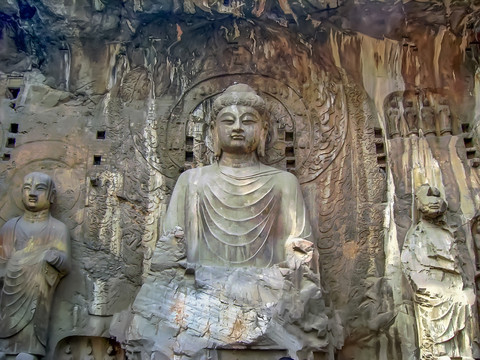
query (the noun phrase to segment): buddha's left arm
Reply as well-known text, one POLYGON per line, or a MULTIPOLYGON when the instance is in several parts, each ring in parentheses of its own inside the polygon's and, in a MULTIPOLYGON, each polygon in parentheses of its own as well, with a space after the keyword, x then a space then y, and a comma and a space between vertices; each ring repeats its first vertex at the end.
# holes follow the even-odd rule
POLYGON ((287 197, 291 203, 288 208, 290 232, 288 237, 285 242, 286 258, 289 267, 296 269, 303 264, 311 267, 314 272, 318 272, 318 254, 313 239, 311 227, 305 204, 299 182, 292 174, 290 177, 288 186, 286 189, 287 197))
POLYGON ((297 179, 294 175, 290 174, 289 184, 286 191, 288 195, 286 196, 292 200, 290 200, 291 204, 288 209, 289 213, 290 232, 289 237, 292 238, 301 238, 307 240, 312 241, 312 232, 310 223, 304 200, 300 185, 297 179))

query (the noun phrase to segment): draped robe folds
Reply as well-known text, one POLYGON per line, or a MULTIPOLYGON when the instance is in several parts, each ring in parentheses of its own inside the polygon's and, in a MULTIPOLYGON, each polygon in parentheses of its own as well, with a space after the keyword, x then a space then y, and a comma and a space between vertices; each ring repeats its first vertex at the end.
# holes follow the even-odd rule
POLYGON ((474 326, 471 322, 472 316, 472 308, 474 300, 473 289, 466 288, 458 267, 457 260, 458 256, 455 244, 455 240, 450 229, 421 220, 407 235, 401 256, 403 270, 410 282, 415 293, 415 308, 419 334, 423 342, 421 351, 430 352, 437 356, 445 353, 451 356, 463 356, 471 358, 472 354, 472 340, 468 335, 474 326))
POLYGON ((0 231, 0 274, 4 271, 3 285, 0 295, 0 343, 2 350, 8 354, 16 354, 22 352, 38 355, 44 355, 46 342, 51 301, 58 281, 67 272, 69 255, 69 235, 65 224, 50 216, 46 221, 31 224, 27 223, 20 217, 9 220, 0 231), (55 262, 55 267, 45 262, 45 255, 50 250, 59 250, 59 257, 55 262))
POLYGON ((311 228, 308 220, 300 187, 298 181, 294 175, 259 163, 258 165, 244 168, 230 168, 218 164, 192 169, 182 174, 178 180, 172 196, 163 227, 166 232, 177 226, 184 228, 187 245, 187 258, 189 262, 203 265, 267 267, 285 261, 285 241, 290 238, 299 238, 311 240, 311 228))

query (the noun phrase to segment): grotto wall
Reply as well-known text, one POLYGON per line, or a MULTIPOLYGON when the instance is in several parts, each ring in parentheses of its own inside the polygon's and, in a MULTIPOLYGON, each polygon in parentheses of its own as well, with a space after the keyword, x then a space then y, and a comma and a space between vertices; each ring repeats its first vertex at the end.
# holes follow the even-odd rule
MULTIPOLYGON (((58 284, 53 298, 46 349, 46 359, 142 359, 159 358, 278 359, 285 355, 295 359, 420 359, 450 357, 478 358, 478 320, 476 278, 480 267, 477 222, 480 206, 479 147, 480 85, 480 3, 473 1, 401 1, 180 0, 164 1, 140 0, 4 0, 0 5, 0 216, 2 224, 24 212, 21 193, 24 175, 38 170, 53 178, 58 192, 50 212, 67 226, 71 240, 71 270, 58 284), (189 318, 202 318, 202 306, 172 306, 167 313, 178 321, 172 334, 162 333, 164 312, 151 310, 168 291, 161 287, 171 281, 157 274, 173 272, 180 283, 193 281, 189 267, 170 266, 158 253, 170 254, 163 229, 168 205, 178 178, 183 172, 216 163, 209 125, 214 99, 234 83, 246 83, 263 97, 270 116, 264 164, 294 174, 300 185, 316 245, 322 301, 310 313, 299 306, 303 320, 314 316, 320 305, 327 321, 325 327, 307 332, 317 339, 328 333, 329 346, 265 344, 261 336, 245 342, 239 334, 255 327, 259 319, 246 316, 224 326, 230 340, 220 344, 207 326, 196 328, 198 341, 210 340, 201 350, 172 345, 166 338, 180 344, 189 318), (418 187, 428 183, 448 206, 432 227, 445 234, 446 244, 430 246, 446 251, 452 262, 447 274, 455 273, 454 287, 464 290, 460 310, 449 310, 441 326, 453 334, 442 340, 426 341, 421 321, 420 294, 411 274, 438 272, 439 265, 420 266, 405 256, 416 241, 415 231, 425 218, 417 207, 418 187), (442 346, 458 340, 458 334, 470 340, 469 346, 442 346), (144 335, 134 329, 135 321, 145 326, 144 335), (149 293, 144 285, 159 282, 149 293), (141 308, 147 299, 149 315, 141 308)), ((459 291, 445 302, 455 303, 459 291)))

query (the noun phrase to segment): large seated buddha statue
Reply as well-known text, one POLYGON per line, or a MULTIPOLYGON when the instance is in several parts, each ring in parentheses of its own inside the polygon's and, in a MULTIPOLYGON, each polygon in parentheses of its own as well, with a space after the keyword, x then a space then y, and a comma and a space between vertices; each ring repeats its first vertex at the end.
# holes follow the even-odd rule
POLYGON ((268 125, 265 102, 250 86, 242 84, 237 84, 230 87, 213 102, 213 118, 210 127, 213 139, 216 162, 208 166, 191 169, 181 175, 175 187, 164 224, 164 230, 167 231, 179 226, 184 229, 187 246, 187 262, 205 265, 246 266, 266 267, 286 261, 286 249, 300 248, 313 251, 312 243, 308 241, 311 237, 311 230, 298 180, 290 173, 263 164, 258 160, 264 153, 268 125))
POLYGON ((341 341, 341 331, 324 301, 318 269, 318 259, 299 182, 293 174, 261 164, 260 158, 264 154, 268 125, 265 101, 247 84, 235 84, 226 89, 213 103, 213 120, 209 123, 216 160, 212 165, 191 169, 181 175, 175 186, 163 225, 164 233, 158 241, 151 262, 150 271, 135 300, 131 312, 119 317, 117 323, 125 323, 125 334, 111 328, 112 335, 118 338, 125 336, 128 352, 140 351, 139 358, 182 359, 231 358, 220 352, 235 349, 262 352, 248 355, 260 359, 276 359, 287 355, 294 359, 313 358, 315 352, 323 353, 321 359, 333 359, 333 347, 341 341))

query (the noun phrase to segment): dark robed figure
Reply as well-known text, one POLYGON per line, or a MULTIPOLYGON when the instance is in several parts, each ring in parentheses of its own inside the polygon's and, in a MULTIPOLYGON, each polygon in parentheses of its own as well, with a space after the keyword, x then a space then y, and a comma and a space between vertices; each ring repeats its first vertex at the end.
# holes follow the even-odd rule
POLYGON ((182 174, 178 180, 172 196, 163 229, 167 232, 177 226, 184 228, 187 244, 187 261, 204 265, 265 267, 287 261, 294 267, 311 260, 313 252, 313 244, 310 240, 311 232, 299 183, 294 175, 263 164, 258 160, 264 153, 268 125, 264 100, 248 85, 238 84, 230 87, 215 100, 213 107, 213 119, 210 125, 217 160, 214 164, 189 170, 182 174))
POLYGON ((14 358, 17 354, 19 359, 35 359, 45 355, 50 307, 55 289, 61 277, 66 274, 69 268, 69 235, 65 224, 54 218, 50 214, 50 206, 54 199, 55 189, 52 179, 46 174, 33 172, 25 176, 22 191, 22 200, 26 210, 24 215, 11 219, 5 223, 0 232, 0 358, 3 351, 10 358, 14 358))

